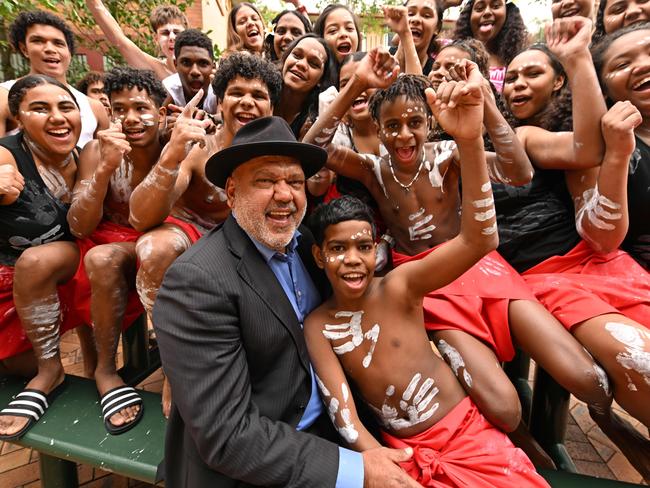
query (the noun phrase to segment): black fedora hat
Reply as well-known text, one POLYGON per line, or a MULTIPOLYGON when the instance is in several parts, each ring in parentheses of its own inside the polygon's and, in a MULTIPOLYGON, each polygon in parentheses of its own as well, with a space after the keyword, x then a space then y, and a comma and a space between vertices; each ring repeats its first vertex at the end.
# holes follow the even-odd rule
POLYGON ((254 158, 262 156, 287 156, 295 158, 299 161, 307 179, 317 173, 324 165, 327 159, 327 152, 323 149, 312 144, 297 142, 289 125, 284 119, 274 116, 257 119, 247 124, 239 130, 233 138, 232 145, 216 153, 209 158, 206 164, 205 173, 209 181, 221 188, 225 187, 226 180, 238 166, 254 158))

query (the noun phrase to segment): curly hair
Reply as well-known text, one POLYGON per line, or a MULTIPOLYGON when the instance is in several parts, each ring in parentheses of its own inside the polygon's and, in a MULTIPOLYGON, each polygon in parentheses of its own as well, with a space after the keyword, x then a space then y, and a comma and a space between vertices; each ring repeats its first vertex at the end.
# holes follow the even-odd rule
MULTIPOLYGON (((505 65, 508 65, 516 55, 524 49, 527 44, 527 39, 528 35, 525 24, 518 7, 512 3, 506 3, 506 18, 503 26, 497 36, 488 43, 486 49, 503 61, 505 65)), ((470 18, 476 0, 469 0, 463 8, 456 23, 456 27, 453 38, 460 40, 474 37, 471 28, 470 18)))
POLYGON ((175 20, 180 20, 180 23, 186 28, 188 28, 188 21, 184 13, 175 5, 162 5, 153 9, 150 15, 150 24, 153 31, 156 32, 158 28, 175 20))
POLYGON ((282 11, 271 20, 274 32, 267 35, 264 42, 264 51, 266 58, 272 61, 278 61, 279 59, 275 53, 274 44, 274 33, 280 20, 287 15, 295 15, 302 24, 304 29, 304 33, 308 33, 312 32, 312 26, 309 19, 301 13, 295 10, 287 10, 282 11))
POLYGON ((247 52, 235 52, 221 61, 218 68, 212 83, 212 87, 219 102, 223 101, 226 89, 229 84, 235 77, 240 76, 246 79, 259 79, 267 86, 272 107, 276 106, 279 101, 282 88, 282 77, 276 66, 272 63, 257 56, 252 55, 247 52))
POLYGON ((186 29, 177 36, 174 46, 174 54, 177 59, 180 55, 180 51, 183 46, 192 46, 206 49, 208 52, 211 59, 214 57, 214 52, 212 42, 209 37, 198 29, 186 29))
POLYGON ((55 79, 46 75, 38 74, 31 74, 17 80, 10 89, 8 95, 8 107, 13 117, 17 117, 20 104, 29 90, 37 86, 49 84, 56 86, 66 91, 77 106, 79 108, 78 103, 72 92, 67 86, 55 79))
POLYGON ((599 4, 594 27, 594 31, 592 34, 592 44, 594 44, 607 34, 605 32, 604 21, 604 12, 606 8, 607 4, 607 0, 601 0, 599 4))
POLYGON ((432 115, 430 108, 426 100, 425 89, 431 87, 431 82, 425 77, 420 75, 404 74, 397 77, 399 78, 387 88, 378 90, 370 97, 368 104, 371 117, 379 124, 381 106, 388 102, 394 102, 399 96, 405 96, 407 100, 423 103, 428 116, 432 115))
POLYGON ((52 26, 62 32, 65 38, 70 55, 74 55, 75 49, 75 45, 74 34, 66 22, 54 14, 40 10, 31 10, 33 11, 21 12, 12 23, 9 28, 9 40, 14 49, 18 52, 21 52, 20 48, 20 44, 25 44, 26 40, 27 31, 31 26, 39 24, 52 26))
POLYGON ((100 82, 104 83, 104 74, 96 71, 90 71, 77 83, 76 88, 82 93, 87 95, 87 92, 90 85, 100 82))
POLYGON ((126 89, 131 89, 135 87, 141 90, 145 90, 158 108, 162 105, 168 94, 162 84, 151 70, 143 70, 134 68, 127 66, 119 66, 114 68, 105 75, 104 80, 104 91, 111 99, 111 94, 126 89))

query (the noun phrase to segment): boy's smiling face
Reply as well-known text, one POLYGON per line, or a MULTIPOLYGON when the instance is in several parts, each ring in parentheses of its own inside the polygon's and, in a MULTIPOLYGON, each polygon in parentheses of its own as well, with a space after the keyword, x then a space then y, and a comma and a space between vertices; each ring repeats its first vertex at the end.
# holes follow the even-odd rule
POLYGON ((350 220, 327 226, 321 247, 314 245, 313 250, 314 256, 318 266, 324 269, 335 293, 347 298, 357 298, 363 295, 373 277, 376 263, 376 246, 373 239, 372 227, 369 222, 358 220, 350 220))
POLYGON ((393 162, 402 167, 406 167, 418 164, 429 130, 429 116, 424 101, 407 99, 404 94, 393 101, 384 102, 379 111, 379 136, 382 143, 386 148, 393 162))

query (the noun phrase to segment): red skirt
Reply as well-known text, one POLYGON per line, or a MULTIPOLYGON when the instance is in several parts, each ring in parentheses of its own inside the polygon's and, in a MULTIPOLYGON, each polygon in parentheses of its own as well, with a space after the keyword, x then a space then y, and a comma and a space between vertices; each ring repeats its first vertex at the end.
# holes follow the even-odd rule
MULTIPOLYGON (((424 299, 424 318, 426 330, 460 330, 474 336, 488 345, 495 353, 500 361, 510 361, 514 356, 514 348, 509 330, 508 313, 509 302, 514 299, 537 300, 521 277, 496 251, 492 251, 457 279, 444 287, 429 293, 424 299)), ((393 251, 393 261, 394 267, 409 261, 421 259, 438 246, 414 256, 407 256, 393 251)))
POLYGON ((178 227, 187 235, 191 242, 193 244, 201 238, 203 234, 195 225, 191 223, 177 218, 172 216, 168 216, 164 221, 166 223, 172 224, 178 227))
MULTIPOLYGON (((31 344, 26 335, 14 305, 13 294, 14 267, 0 265, 0 361, 32 349, 31 344)), ((80 300, 78 295, 88 283, 83 266, 83 252, 81 252, 80 261, 75 275, 66 283, 57 287, 61 310, 62 319, 59 330, 60 334, 84 324, 90 324, 80 312, 77 306, 80 300)))
MULTIPOLYGON (((80 266, 83 271, 83 278, 79 283, 77 293, 77 298, 75 305, 79 314, 83 317, 84 323, 91 324, 91 288, 85 270, 83 263, 83 259, 87 252, 95 246, 121 242, 135 242, 143 233, 139 232, 132 228, 111 222, 106 220, 102 220, 94 232, 88 238, 77 240, 81 253, 81 261, 80 266)), ((129 292, 126 309, 123 320, 121 329, 126 330, 144 311, 136 290, 134 289, 129 292)))
POLYGON ((515 447, 504 433, 496 428, 487 421, 469 397, 465 397, 442 419, 425 431, 409 438, 398 438, 382 431, 382 436, 387 446, 398 449, 413 448, 414 453, 411 460, 399 464, 409 475, 425 487, 466 487, 470 488, 487 487, 549 487, 546 481, 536 472, 534 467, 523 451, 515 447))
POLYGON ((525 280, 537 297, 552 314, 569 330, 584 321, 600 315, 611 313, 620 313, 648 327, 650 326, 650 273, 646 270, 624 251, 618 250, 603 255, 595 252, 583 241, 565 255, 551 257, 522 274, 525 280))

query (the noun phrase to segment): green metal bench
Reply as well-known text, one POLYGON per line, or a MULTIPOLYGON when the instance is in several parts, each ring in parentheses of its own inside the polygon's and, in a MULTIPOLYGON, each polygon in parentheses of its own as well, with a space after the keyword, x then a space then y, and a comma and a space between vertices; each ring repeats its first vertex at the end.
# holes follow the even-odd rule
MULTIPOLYGON (((34 449, 40 453, 41 484, 43 488, 73 488, 78 486, 76 463, 82 463, 131 478, 150 483, 155 483, 157 467, 163 457, 165 423, 160 404, 160 394, 140 391, 144 404, 144 414, 140 422, 131 430, 119 436, 110 436, 104 428, 95 384, 93 380, 67 375, 65 390, 58 396, 41 420, 16 444, 34 449)), ((6 405, 25 385, 25 381, 12 378, 0 379, 0 405, 6 405)))

